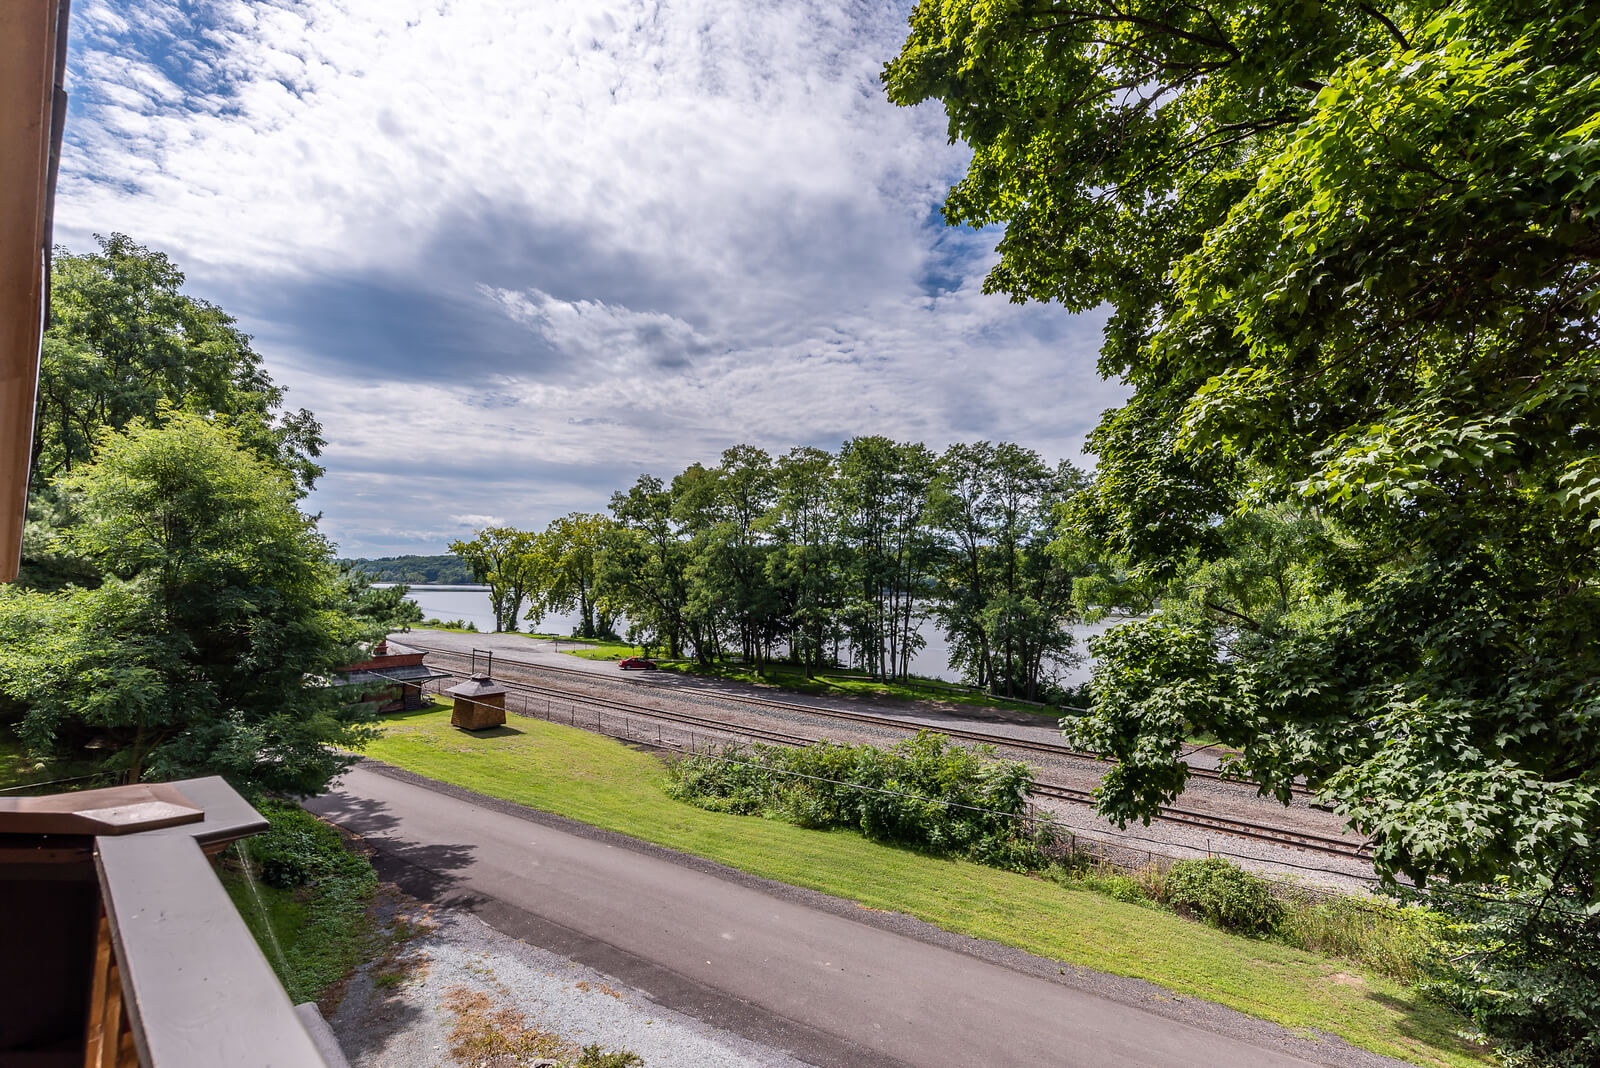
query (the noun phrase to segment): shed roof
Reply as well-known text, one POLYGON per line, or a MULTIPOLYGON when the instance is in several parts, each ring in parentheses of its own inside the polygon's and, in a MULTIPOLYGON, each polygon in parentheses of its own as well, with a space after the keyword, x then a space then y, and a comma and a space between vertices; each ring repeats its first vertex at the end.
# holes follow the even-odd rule
POLYGON ((446 691, 453 696, 472 698, 504 694, 508 692, 505 686, 493 681, 487 674, 477 674, 470 679, 446 691))

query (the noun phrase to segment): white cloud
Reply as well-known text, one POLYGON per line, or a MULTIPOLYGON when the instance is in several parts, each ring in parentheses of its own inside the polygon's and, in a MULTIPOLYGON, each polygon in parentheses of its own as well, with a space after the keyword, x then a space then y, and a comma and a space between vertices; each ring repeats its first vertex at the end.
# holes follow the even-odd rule
POLYGON ((741 439, 775 450, 873 432, 943 444, 980 437, 1021 441, 1050 456, 1075 455, 1097 413, 1121 395, 1092 375, 1100 319, 1014 305, 978 290, 994 237, 930 226, 929 213, 965 163, 965 150, 946 144, 941 112, 889 106, 876 77, 903 37, 905 11, 861 0, 750 4, 689 0, 259 0, 253 3, 91 0, 75 9, 73 114, 57 206, 58 239, 83 248, 90 232, 120 230, 173 254, 196 289, 242 317, 274 371, 326 424, 329 474, 312 502, 346 552, 443 544, 463 514, 533 525, 573 509, 593 510, 642 470, 668 475, 741 439))

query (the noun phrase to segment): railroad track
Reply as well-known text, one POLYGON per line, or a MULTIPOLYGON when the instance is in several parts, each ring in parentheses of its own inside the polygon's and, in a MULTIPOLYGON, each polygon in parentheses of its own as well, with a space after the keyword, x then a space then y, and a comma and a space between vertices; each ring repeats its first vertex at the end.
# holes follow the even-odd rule
MULTIPOLYGON (((1252 823, 1181 808, 1161 806, 1159 818, 1164 821, 1332 855, 1366 861, 1372 860, 1368 843, 1309 832, 1252 823)), ((1092 805, 1094 801, 1091 792, 1051 784, 1035 783, 1031 791, 1034 795, 1092 805)))
MULTIPOLYGON (((688 694, 736 704, 815 716, 911 732, 930 728, 951 738, 1005 747, 1014 750, 1047 754, 1055 757, 1100 762, 1098 755, 1035 739, 1017 738, 953 726, 914 724, 892 717, 735 694, 702 687, 676 686, 671 692, 688 694)), ((621 685, 622 681, 591 672, 496 656, 495 660, 526 670, 579 677, 587 681, 621 685)), ((1249 785, 1225 777, 1218 770, 1190 765, 1190 775, 1203 780, 1238 785, 1249 785)), ((471 654, 408 642, 411 646, 433 655, 468 662, 476 660, 471 654)), ((588 697, 558 687, 546 687, 552 692, 569 698, 588 697)), ((1298 783, 1290 791, 1297 796, 1311 796, 1313 792, 1298 783)))
MULTIPOLYGON (((496 680, 523 698, 524 707, 519 714, 537 718, 537 712, 527 711, 528 698, 557 699, 629 719, 635 718, 665 722, 683 728, 785 746, 803 748, 818 744, 818 739, 760 727, 737 726, 713 718, 667 709, 649 707, 545 685, 532 684, 502 677, 496 680)), ((1368 845, 1332 836, 1255 823, 1172 806, 1163 806, 1157 818, 1165 822, 1348 859, 1371 861, 1368 845)), ((1095 800, 1089 791, 1036 781, 1029 790, 1034 796, 1094 807, 1095 800)), ((807 706, 771 702, 782 707, 813 711, 807 706)), ((544 670, 544 665, 507 661, 525 667, 544 670)), ((980 740, 994 737, 971 731, 980 740)), ((902 721, 889 720, 888 724, 905 726, 902 721)), ((466 654, 444 653, 470 660, 466 654)), ((592 674, 579 671, 574 673, 593 678, 592 674)), ((855 714, 845 714, 844 718, 862 718, 855 714)), ((602 725, 597 715, 596 729, 602 725)), ((558 672, 570 669, 548 668, 558 672)), ((875 723, 878 717, 866 717, 875 723)))

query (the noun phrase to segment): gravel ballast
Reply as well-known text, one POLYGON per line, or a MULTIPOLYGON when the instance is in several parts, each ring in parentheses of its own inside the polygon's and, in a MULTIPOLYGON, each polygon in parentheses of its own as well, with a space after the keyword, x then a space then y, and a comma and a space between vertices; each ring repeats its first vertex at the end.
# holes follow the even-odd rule
POLYGON ((328 1021, 354 1068, 503 1068, 541 1063, 540 1057, 484 1056, 453 1052, 452 1033, 460 1017, 450 1008, 465 993, 487 995, 497 1012, 511 1010, 511 1020, 520 1014, 525 1026, 558 1035, 573 1046, 597 1044, 605 1050, 628 1050, 640 1055, 646 1068, 791 1068, 804 1062, 662 1006, 638 990, 573 961, 498 932, 468 912, 423 905, 387 886, 379 909, 390 917, 403 916, 421 932, 405 943, 399 955, 367 964, 353 976, 328 1021))

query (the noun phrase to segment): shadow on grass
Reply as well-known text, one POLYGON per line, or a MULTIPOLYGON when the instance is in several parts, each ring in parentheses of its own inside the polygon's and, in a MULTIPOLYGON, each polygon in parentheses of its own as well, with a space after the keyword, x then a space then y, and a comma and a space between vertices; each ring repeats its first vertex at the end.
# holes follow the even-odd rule
POLYGON ((465 728, 455 728, 456 732, 460 735, 476 738, 496 738, 525 735, 526 731, 506 725, 473 730, 465 728))
POLYGON ((1372 990, 1366 995, 1372 1002, 1394 1012, 1398 1017, 1394 1025, 1396 1030, 1405 1036, 1431 1045, 1481 1054, 1489 1052, 1491 1047, 1469 1041, 1460 1032, 1469 1022, 1451 1008, 1420 993, 1415 993, 1409 998, 1399 998, 1372 990))
POLYGON ((384 724, 401 722, 433 715, 442 709, 449 710, 450 703, 436 700, 432 703, 424 704, 419 709, 398 711, 382 714, 377 722, 384 724))

